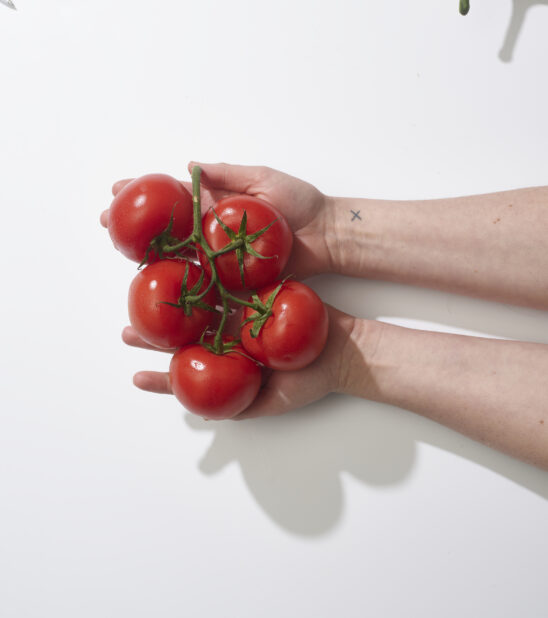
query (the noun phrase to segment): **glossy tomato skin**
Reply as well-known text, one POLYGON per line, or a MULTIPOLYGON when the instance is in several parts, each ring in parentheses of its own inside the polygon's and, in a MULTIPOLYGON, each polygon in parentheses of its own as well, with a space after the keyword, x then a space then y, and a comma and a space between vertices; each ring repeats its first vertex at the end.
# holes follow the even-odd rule
MULTIPOLYGON (((108 230, 115 248, 128 258, 137 262, 142 262, 151 240, 167 227, 174 207, 174 220, 171 235, 183 241, 193 230, 193 216, 192 197, 180 182, 166 174, 149 174, 133 180, 120 190, 111 203, 108 219, 108 230)), ((149 256, 149 262, 156 260, 153 251, 149 256)))
MULTIPOLYGON (((279 278, 287 262, 291 251, 293 238, 291 230, 284 216, 267 202, 255 197, 244 195, 237 195, 220 200, 215 207, 216 215, 233 231, 238 232, 244 211, 247 212, 247 233, 252 234, 267 226, 271 222, 276 221, 267 231, 250 245, 260 254, 270 259, 260 259, 245 252, 244 257, 244 269, 245 287, 242 283, 235 251, 216 257, 216 265, 221 281, 226 288, 235 290, 244 288, 255 289, 263 286, 279 278)), ((220 250, 230 242, 229 237, 219 224, 210 208, 202 220, 203 235, 213 251, 220 250)), ((199 257, 203 267, 210 275, 210 266, 204 254, 200 252, 199 257)))
MULTIPOLYGON (((252 322, 245 324, 241 330, 241 342, 248 354, 270 368, 278 370, 295 370, 303 368, 315 360, 321 353, 325 345, 328 332, 328 314, 325 306, 317 294, 306 285, 295 281, 285 281, 271 308, 273 313, 267 320, 256 338, 251 337, 252 322)), ((257 294, 264 304, 280 282, 276 282, 259 290, 257 294)), ((250 317, 256 311, 246 307, 244 313, 244 318, 250 317)))
MULTIPOLYGON (((186 261, 161 260, 147 266, 137 274, 130 285, 128 303, 130 322, 141 338, 150 344, 160 348, 171 348, 183 346, 198 340, 203 332, 214 318, 214 312, 194 307, 190 316, 185 315, 183 309, 165 304, 163 302, 177 303, 181 293, 181 284, 188 268, 187 289, 191 288, 198 282, 202 269, 194 264, 186 261)), ((213 287, 203 299, 205 303, 215 307, 216 301, 216 293, 213 287)), ((200 291, 206 290, 210 278, 206 275, 200 291)))
POLYGON ((248 407, 256 397, 261 384, 261 370, 257 364, 239 352, 243 352, 243 348, 239 345, 227 354, 217 355, 197 343, 179 349, 172 358, 170 366, 170 379, 173 393, 187 410, 209 419, 220 420, 234 417, 248 407))

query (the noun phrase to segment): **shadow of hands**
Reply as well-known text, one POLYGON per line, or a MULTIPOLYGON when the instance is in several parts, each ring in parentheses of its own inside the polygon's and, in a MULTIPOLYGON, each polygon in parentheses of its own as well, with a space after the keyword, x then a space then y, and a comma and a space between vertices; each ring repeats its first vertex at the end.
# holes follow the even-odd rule
POLYGON ((502 47, 499 53, 499 59, 504 62, 511 62, 512 60, 517 40, 522 30, 526 14, 530 8, 536 5, 543 5, 548 6, 548 0, 513 0, 512 5, 512 12, 511 17, 502 47))
POLYGON ((183 417, 191 430, 212 432, 212 443, 198 465, 203 475, 214 475, 233 462, 238 463, 248 489, 263 512, 282 529, 299 536, 314 537, 325 535, 337 527, 345 510, 344 475, 348 474, 372 489, 386 489, 406 482, 412 473, 420 444, 428 444, 474 463, 509 479, 548 499, 548 485, 545 472, 486 447, 425 418, 391 406, 340 395, 330 395, 320 402, 280 417, 266 417, 235 423, 229 421, 207 422, 187 412, 183 417))
MULTIPOLYGON (((189 414, 183 418, 192 430, 213 432, 213 442, 198 466, 205 475, 213 475, 232 462, 238 462, 245 482, 260 508, 279 526, 294 534, 305 536, 316 536, 329 533, 341 519, 345 505, 343 479, 347 473, 371 488, 393 487, 406 482, 414 469, 420 444, 428 444, 502 476, 548 499, 548 485, 545 472, 480 444, 430 420, 389 405, 333 394, 304 408, 279 417, 268 417, 235 423, 228 421, 218 423, 208 422, 189 414)), ((439 323, 442 330, 463 329, 501 337, 538 341, 538 333, 545 332, 548 344, 548 314, 536 310, 495 303, 442 292, 386 282, 355 279, 336 276, 321 276, 307 282, 328 302, 336 303, 341 309, 351 311, 363 306, 361 317, 376 318, 394 314, 394 307, 402 307, 401 315, 412 320, 439 323)))
POLYGON ((320 402, 281 417, 266 417, 235 423, 229 421, 207 422, 191 414, 185 414, 184 420, 192 430, 213 432, 213 442, 199 464, 199 468, 205 475, 214 475, 234 460, 238 462, 248 489, 264 512, 281 527, 292 533, 304 536, 316 536, 326 533, 334 527, 342 515, 344 503, 342 473, 348 472, 365 483, 376 486, 391 485, 403 481, 412 468, 415 452, 415 444, 396 426, 399 422, 399 411, 393 408, 380 423, 379 405, 339 395, 329 395, 320 402))

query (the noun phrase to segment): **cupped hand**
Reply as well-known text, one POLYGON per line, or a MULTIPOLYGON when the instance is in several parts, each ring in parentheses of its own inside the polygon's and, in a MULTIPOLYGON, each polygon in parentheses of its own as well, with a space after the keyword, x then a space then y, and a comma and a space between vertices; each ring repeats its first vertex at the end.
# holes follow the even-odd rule
MULTIPOLYGON (((348 374, 352 347, 351 336, 356 319, 327 305, 329 316, 329 333, 325 348, 319 357, 311 365, 296 371, 273 371, 265 370, 265 379, 257 397, 251 405, 232 420, 240 420, 264 416, 279 415, 304 406, 320 399, 332 392, 341 392, 345 390, 346 378, 348 374)), ((141 371, 134 375, 134 384, 140 389, 155 393, 172 394, 168 372, 141 371)), ((151 350, 155 349, 140 338, 133 328, 128 326, 123 330, 122 337, 125 343, 132 346, 151 350)), ((161 350, 172 353, 176 350, 161 350)))
MULTIPOLYGON (((245 194, 257 197, 268 202, 280 211, 287 219, 294 235, 294 242, 291 257, 285 269, 284 275, 292 275, 299 279, 332 270, 329 248, 332 227, 331 216, 327 197, 312 185, 282 172, 263 166, 250 166, 232 165, 224 163, 206 164, 191 162, 188 167, 190 172, 195 165, 202 167, 202 184, 201 197, 203 213, 224 197, 236 194, 245 194)), ((131 179, 116 181, 112 188, 113 195, 117 194, 131 179)), ((101 224, 108 227, 108 209, 101 214, 101 224)), ((191 183, 183 182, 186 188, 192 192, 191 183)))
MULTIPOLYGON (((236 194, 247 194, 267 201, 281 212, 287 219, 294 236, 292 253, 284 274, 302 278, 330 270, 330 255, 328 246, 331 224, 327 197, 309 183, 268 167, 230 165, 225 163, 205 164, 191 162, 188 167, 190 172, 195 165, 202 167, 202 178, 201 201, 203 214, 221 199, 236 194)), ((315 401, 340 388, 341 376, 344 372, 343 352, 352 330, 354 318, 328 306, 330 323, 328 338, 325 349, 317 360, 304 369, 289 372, 265 371, 265 380, 257 398, 249 408, 237 416, 236 420, 260 416, 281 414, 315 401)), ((155 393, 172 394, 168 372, 141 371, 134 375, 134 384, 140 389, 155 393)), ((122 338, 127 345, 152 350, 158 350, 141 339, 132 326, 123 329, 122 338)), ((115 196, 132 179, 122 179, 113 184, 112 192, 115 196)), ((236 314, 231 317, 228 331, 235 331, 240 317, 236 314)), ((108 209, 101 214, 101 224, 108 228, 108 209)), ((182 182, 191 193, 191 182, 182 182)), ((160 350, 171 354, 176 350, 160 350)))

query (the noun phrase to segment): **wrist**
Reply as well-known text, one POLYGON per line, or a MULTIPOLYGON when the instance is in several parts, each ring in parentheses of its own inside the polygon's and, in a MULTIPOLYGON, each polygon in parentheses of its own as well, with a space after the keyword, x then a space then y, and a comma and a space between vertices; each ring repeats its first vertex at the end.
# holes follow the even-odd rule
POLYGON ((378 321, 365 319, 353 318, 347 330, 348 335, 342 352, 337 383, 337 392, 372 400, 382 401, 382 396, 375 377, 381 366, 381 356, 383 352, 383 333, 386 325, 378 321))
POLYGON ((373 200, 354 198, 326 197, 326 210, 329 220, 329 224, 326 229, 326 243, 330 261, 330 272, 351 276, 367 277, 372 275, 375 257, 380 251, 381 236, 376 230, 373 224, 376 218, 372 216, 375 210, 375 204, 373 200))

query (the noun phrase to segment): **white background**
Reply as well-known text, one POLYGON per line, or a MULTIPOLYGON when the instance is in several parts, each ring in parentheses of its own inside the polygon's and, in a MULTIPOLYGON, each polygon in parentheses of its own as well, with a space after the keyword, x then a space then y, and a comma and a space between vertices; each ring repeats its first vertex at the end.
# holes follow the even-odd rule
MULTIPOLYGON (((124 347, 119 334, 126 322, 126 290, 135 268, 114 251, 97 217, 109 204, 113 180, 158 170, 185 178, 188 159, 266 164, 305 178, 328 194, 390 198, 424 198, 477 193, 548 183, 548 2, 475 0, 467 18, 458 15, 457 0, 390 1, 134 0, 16 0, 17 13, 0 5, 0 219, 2 243, 0 325, 0 617, 5 618, 235 617, 546 617, 548 613, 548 475, 405 411, 336 396, 285 417, 237 423, 206 423, 183 412, 174 399, 136 391, 130 379, 136 369, 167 369, 169 357, 124 347)), ((319 278, 312 283, 326 301, 354 314, 418 327, 548 343, 548 317, 545 313, 380 282, 319 278)))

